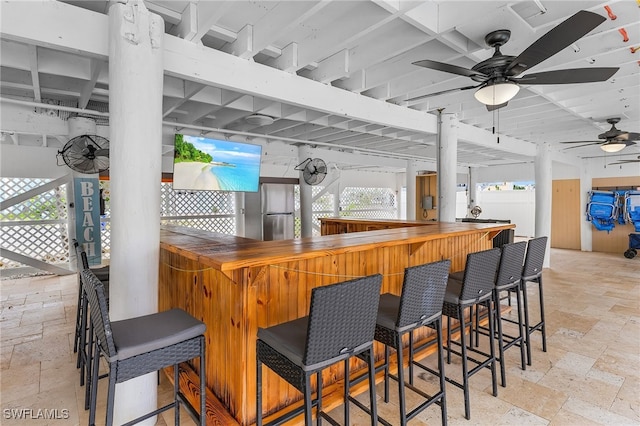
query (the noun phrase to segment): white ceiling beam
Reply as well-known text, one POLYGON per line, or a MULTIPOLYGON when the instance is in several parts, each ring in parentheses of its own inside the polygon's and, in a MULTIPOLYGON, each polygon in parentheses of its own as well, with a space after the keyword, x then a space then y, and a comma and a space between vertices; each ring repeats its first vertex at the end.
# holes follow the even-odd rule
POLYGON ((68 52, 82 54, 103 59, 108 59, 109 52, 108 41, 108 16, 77 7, 66 3, 48 1, 35 3, 29 2, 12 1, 3 3, 0 19, 0 36, 4 39, 21 42, 68 52), (61 22, 73 22, 73 25, 60 25, 61 22))
POLYGON ((316 69, 309 71, 304 70, 299 73, 299 75, 324 83, 328 83, 334 80, 347 76, 349 73, 349 61, 350 55, 348 49, 344 49, 319 62, 318 66, 316 69))
POLYGON ((200 41, 204 35, 208 33, 212 28, 227 11, 234 2, 230 0, 225 0, 223 1, 220 0, 216 1, 199 1, 197 4, 197 21, 196 19, 197 26, 195 34, 187 39, 191 41, 200 41))
POLYGON ((275 68, 286 72, 293 73, 298 69, 298 43, 292 42, 283 48, 280 56, 275 58, 270 59, 267 63, 270 66, 275 68))
POLYGON ((343 89, 359 93, 366 90, 366 75, 367 71, 365 69, 361 69, 353 72, 347 79, 341 80, 337 80, 331 83, 336 87, 343 88, 343 89))
POLYGON ((105 62, 95 59, 91 61, 91 79, 85 83, 81 91, 80 97, 78 101, 78 108, 85 109, 91 97, 91 95, 96 85, 99 76, 105 62))
POLYGON ((171 33, 177 36, 187 40, 192 41, 196 34, 198 30, 197 13, 197 5, 193 2, 189 2, 182 13, 181 16, 180 22, 172 29, 171 33))
POLYGON ((237 34, 237 38, 234 42, 225 44, 222 48, 222 51, 244 59, 252 57, 255 53, 253 47, 253 26, 248 24, 243 27, 237 34))
POLYGON ((435 133, 435 117, 394 105, 357 95, 301 77, 282 72, 260 64, 243 60, 212 49, 204 50, 175 37, 165 35, 165 67, 168 74, 184 78, 201 80, 220 87, 243 92, 285 103, 334 114, 346 115, 358 119, 400 128, 405 128, 420 132, 435 133))
POLYGON ((47 114, 40 114, 35 112, 33 107, 22 106, 6 103, 2 103, 2 131, 8 132, 24 134, 40 135, 45 133, 52 136, 59 135, 68 135, 68 130, 67 122, 56 116, 50 116, 47 114))
POLYGON ((190 81, 186 80, 183 84, 183 97, 179 98, 174 101, 170 102, 170 105, 163 112, 163 117, 167 116, 178 108, 190 99, 205 87, 203 84, 190 81))
POLYGON ((331 1, 325 0, 318 1, 305 1, 283 2, 278 3, 265 14, 258 22, 254 23, 254 43, 253 47, 255 53, 261 52, 283 36, 294 30, 331 3, 331 1))
POLYGON ((34 97, 35 102, 41 102, 40 82, 39 77, 38 64, 37 47, 34 45, 29 45, 28 49, 30 69, 32 82, 34 97))

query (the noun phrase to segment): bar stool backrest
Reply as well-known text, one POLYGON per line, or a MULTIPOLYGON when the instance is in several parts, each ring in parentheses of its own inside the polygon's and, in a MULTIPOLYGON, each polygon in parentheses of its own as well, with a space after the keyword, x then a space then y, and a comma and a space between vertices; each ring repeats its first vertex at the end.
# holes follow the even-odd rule
POLYGON ((306 344, 303 360, 304 365, 315 365, 353 352, 373 340, 379 301, 382 278, 380 274, 369 276, 322 287, 312 289, 306 344))
POLYGON ((82 282, 86 292, 89 305, 89 310, 95 334, 101 349, 108 358, 114 357, 117 353, 113 339, 110 321, 108 315, 107 303, 103 284, 90 269, 84 269, 81 273, 82 282))
POLYGON ((544 236, 542 237, 534 238, 529 240, 522 275, 524 280, 533 280, 539 277, 542 273, 546 249, 548 237, 544 236))
POLYGON ((396 327, 400 329, 409 326, 427 322, 442 314, 443 301, 446 289, 451 261, 447 260, 406 268, 404 272, 404 278, 396 327))
POLYGON ((527 244, 526 240, 519 242, 506 244, 502 246, 502 251, 496 284, 498 288, 513 284, 521 280, 523 271, 522 266, 524 261, 527 244))
POLYGON ((77 240, 73 239, 72 242, 74 246, 76 252, 77 270, 79 272, 89 267, 88 262, 88 258, 87 260, 86 254, 81 245, 79 244, 77 240), (82 255, 82 254, 84 253, 84 259, 82 255))
POLYGON ((459 298, 461 303, 467 303, 480 301, 488 297, 492 294, 495 283, 496 276, 501 254, 501 248, 495 248, 487 250, 468 254, 465 267, 461 293, 459 298))

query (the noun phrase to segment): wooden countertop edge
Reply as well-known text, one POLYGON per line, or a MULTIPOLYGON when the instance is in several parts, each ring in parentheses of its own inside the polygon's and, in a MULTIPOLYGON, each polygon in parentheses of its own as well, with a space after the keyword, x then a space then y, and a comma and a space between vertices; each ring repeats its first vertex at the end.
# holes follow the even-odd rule
POLYGON ((239 243, 233 245, 217 243, 214 234, 208 239, 200 233, 192 238, 203 243, 181 247, 169 242, 172 238, 167 232, 178 235, 184 235, 176 231, 163 231, 160 247, 170 252, 179 254, 186 258, 197 261, 204 266, 225 272, 243 268, 264 266, 285 261, 293 261, 311 258, 320 255, 328 256, 396 245, 421 243, 448 237, 480 233, 484 231, 488 234, 493 232, 497 234, 500 230, 515 228, 514 224, 437 223, 431 226, 398 228, 364 232, 303 238, 294 240, 262 241, 241 238, 239 243))

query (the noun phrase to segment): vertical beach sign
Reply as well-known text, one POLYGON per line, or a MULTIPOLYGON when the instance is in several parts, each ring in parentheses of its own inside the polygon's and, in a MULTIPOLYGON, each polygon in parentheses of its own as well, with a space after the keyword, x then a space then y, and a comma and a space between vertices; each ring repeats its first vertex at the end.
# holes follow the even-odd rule
POLYGON ((99 180, 95 178, 78 177, 74 179, 74 189, 76 220, 76 240, 83 246, 87 256, 89 265, 99 265, 102 263, 101 258, 101 240, 100 213, 100 201, 99 180))

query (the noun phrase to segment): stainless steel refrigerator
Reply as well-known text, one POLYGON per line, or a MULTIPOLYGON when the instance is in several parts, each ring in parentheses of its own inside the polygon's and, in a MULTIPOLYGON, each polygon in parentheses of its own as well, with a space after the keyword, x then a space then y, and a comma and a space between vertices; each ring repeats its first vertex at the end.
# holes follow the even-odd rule
POLYGON ((271 240, 294 239, 294 185, 290 184, 281 184, 265 183, 261 185, 261 200, 263 231, 263 240, 271 240))

